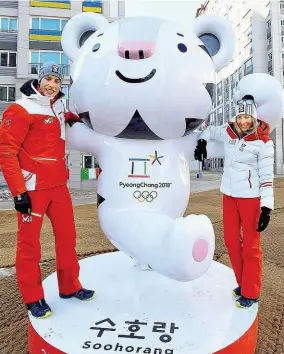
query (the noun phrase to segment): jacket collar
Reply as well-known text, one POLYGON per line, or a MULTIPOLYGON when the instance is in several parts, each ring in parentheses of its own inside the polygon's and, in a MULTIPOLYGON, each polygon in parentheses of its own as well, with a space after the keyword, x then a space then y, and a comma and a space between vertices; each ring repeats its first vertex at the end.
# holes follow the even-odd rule
POLYGON ((270 140, 269 133, 270 135, 270 128, 269 124, 263 121, 259 120, 257 122, 258 124, 256 129, 245 134, 241 136, 239 136, 234 127, 234 123, 229 123, 227 130, 227 131, 229 135, 232 139, 244 139, 244 141, 266 140, 270 140))
POLYGON ((53 104, 59 99, 64 97, 64 93, 60 91, 58 95, 54 98, 52 98, 42 95, 38 90, 39 85, 38 80, 30 80, 26 82, 25 82, 20 89, 24 97, 28 98, 26 99, 31 99, 35 101, 40 105, 49 106, 53 104))

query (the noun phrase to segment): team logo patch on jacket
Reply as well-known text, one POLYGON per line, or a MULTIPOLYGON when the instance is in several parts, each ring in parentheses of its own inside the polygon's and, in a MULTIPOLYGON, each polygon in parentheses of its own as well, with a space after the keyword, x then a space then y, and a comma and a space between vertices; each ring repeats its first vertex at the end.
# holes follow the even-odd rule
POLYGON ((235 145, 236 144, 236 140, 229 140, 229 144, 231 145, 235 145))
POLYGON ((242 151, 244 151, 244 147, 247 145, 243 143, 240 148, 239 150, 242 151))
POLYGON ((54 121, 53 117, 49 117, 45 119, 44 122, 46 124, 52 124, 54 121))

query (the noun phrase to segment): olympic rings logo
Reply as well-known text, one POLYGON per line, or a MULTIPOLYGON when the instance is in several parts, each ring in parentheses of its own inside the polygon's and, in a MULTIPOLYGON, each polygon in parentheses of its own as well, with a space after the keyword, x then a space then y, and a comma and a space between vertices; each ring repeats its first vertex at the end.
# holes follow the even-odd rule
POLYGON ((143 201, 151 202, 156 198, 157 198, 158 193, 155 191, 147 192, 149 191, 143 191, 143 192, 136 190, 133 194, 134 198, 138 200, 140 202, 145 202, 143 201))

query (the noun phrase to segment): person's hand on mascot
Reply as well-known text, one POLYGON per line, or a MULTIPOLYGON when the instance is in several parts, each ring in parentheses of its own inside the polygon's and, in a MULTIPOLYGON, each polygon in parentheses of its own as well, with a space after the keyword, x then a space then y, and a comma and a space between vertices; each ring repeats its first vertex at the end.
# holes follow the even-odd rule
POLYGON ((194 152, 194 156, 195 160, 197 160, 201 162, 207 158, 207 151, 206 147, 207 145, 207 141, 203 139, 199 139, 197 142, 197 144, 196 148, 194 152))

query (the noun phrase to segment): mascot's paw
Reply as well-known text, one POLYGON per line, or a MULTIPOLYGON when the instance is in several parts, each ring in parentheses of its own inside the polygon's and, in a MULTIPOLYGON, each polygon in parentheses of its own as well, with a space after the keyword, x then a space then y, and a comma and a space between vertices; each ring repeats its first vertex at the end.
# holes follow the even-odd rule
POLYGON ((213 227, 208 217, 204 215, 190 215, 184 218, 179 218, 174 221, 173 229, 168 232, 165 243, 169 251, 169 255, 168 262, 171 262, 171 265, 168 276, 180 281, 187 281, 195 279, 203 275, 209 267, 213 258, 215 246, 215 237, 213 227))

